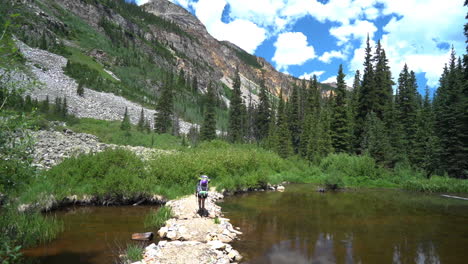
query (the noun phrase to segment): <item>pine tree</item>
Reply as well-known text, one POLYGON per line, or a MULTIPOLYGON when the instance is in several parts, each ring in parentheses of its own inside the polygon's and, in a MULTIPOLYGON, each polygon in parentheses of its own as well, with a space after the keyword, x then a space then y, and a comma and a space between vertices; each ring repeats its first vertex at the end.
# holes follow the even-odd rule
POLYGON ((367 44, 365 52, 364 72, 359 95, 359 99, 356 118, 356 130, 355 130, 358 141, 361 142, 363 138, 363 129, 362 129, 368 114, 374 111, 377 103, 374 70, 372 62, 372 48, 371 50, 369 35, 367 39, 367 44))
POLYGON ((466 94, 465 92, 467 83, 460 60, 457 61, 453 47, 449 67, 446 67, 440 81, 440 86, 437 91, 434 101, 435 117, 435 130, 437 134, 439 144, 438 149, 438 167, 447 172, 450 176, 460 178, 468 178, 468 163, 467 158, 468 152, 467 131, 463 130, 467 126, 465 122, 467 113, 466 109, 466 94))
POLYGON ((364 129, 365 130, 364 137, 362 142, 362 146, 363 152, 369 155, 375 159, 379 163, 387 167, 390 159, 389 155, 391 147, 389 140, 387 136, 385 125, 375 113, 371 112, 367 117, 364 129))
POLYGON ((25 97, 24 110, 28 112, 32 111, 33 105, 31 95, 28 95, 25 97))
POLYGON ((317 121, 314 126, 310 135, 308 144, 307 149, 307 159, 312 162, 316 163, 329 154, 333 152, 332 140, 331 135, 331 129, 330 124, 331 120, 330 116, 331 114, 329 108, 322 108, 319 114, 317 121))
POLYGON ((332 132, 332 143, 333 147, 336 152, 348 152, 351 143, 350 126, 348 107, 346 103, 346 84, 344 80, 345 75, 343 71, 342 65, 340 64, 337 77, 337 84, 336 95, 333 99, 333 118, 331 126, 332 132))
POLYGON ((271 115, 268 131, 268 137, 264 138, 266 139, 263 145, 268 149, 272 150, 276 150, 278 141, 277 136, 277 126, 276 119, 277 121, 276 115, 275 104, 276 103, 272 102, 271 115))
POLYGON ((376 103, 374 111, 380 119, 386 122, 386 118, 390 117, 387 115, 390 111, 393 98, 393 91, 392 87, 394 83, 393 83, 391 75, 390 67, 388 66, 388 62, 385 51, 381 46, 380 40, 379 40, 376 48, 376 52, 374 58, 376 64, 375 69, 375 76, 376 98, 376 103))
POLYGON ((207 99, 206 101, 207 105, 204 114, 204 120, 200 133, 200 139, 204 141, 210 141, 214 139, 216 139, 216 116, 215 109, 216 99, 214 90, 213 86, 210 81, 210 83, 207 89, 207 93, 206 95, 207 99))
POLYGON ((144 111, 142 107, 139 120, 137 126, 138 131, 142 132, 145 128, 145 120, 146 120, 144 115, 144 111))
POLYGON ((47 95, 45 100, 42 102, 41 111, 44 113, 48 113, 49 111, 50 106, 49 105, 49 96, 47 95))
POLYGON ((77 89, 77 94, 82 97, 84 96, 84 85, 83 81, 79 81, 77 89))
POLYGON ((278 112, 277 131, 276 137, 277 137, 276 151, 280 157, 285 158, 289 157, 293 152, 291 141, 291 136, 290 131, 288 127, 288 123, 286 119, 286 109, 285 104, 283 100, 282 90, 281 90, 279 98, 278 112))
POLYGON ((241 92, 240 88, 241 86, 241 82, 239 72, 237 69, 234 81, 232 95, 230 99, 229 117, 228 132, 228 136, 230 141, 236 143, 243 141, 243 117, 244 117, 243 113, 245 106, 243 106, 243 102, 241 96, 241 92))
POLYGON ((62 111, 62 102, 61 98, 57 97, 56 96, 55 101, 54 114, 59 115, 62 111))
POLYGON ((262 141, 264 139, 268 137, 270 127, 271 115, 270 103, 265 85, 265 80, 263 77, 260 84, 260 89, 258 109, 255 122, 256 128, 256 137, 258 141, 262 141))
POLYGON ((358 153, 359 151, 361 142, 359 141, 359 137, 358 133, 359 129, 357 123, 357 117, 359 101, 361 85, 361 79, 360 72, 358 69, 355 74, 353 85, 353 89, 351 93, 350 94, 350 107, 349 105, 350 110, 351 122, 350 129, 352 137, 351 142, 351 152, 354 153, 358 153))
POLYGON ((294 153, 298 153, 300 141, 300 136, 302 132, 302 125, 300 114, 300 103, 301 101, 299 97, 299 87, 294 84, 293 87, 291 96, 288 102, 288 116, 289 128, 291 136, 291 140, 294 152, 294 153))
MULTIPOLYGON (((320 120, 321 106, 321 90, 318 84, 316 75, 314 75, 311 81, 310 91, 307 94, 307 99, 306 108, 304 109, 305 115, 305 120, 301 137, 300 147, 299 147, 301 155, 309 159, 313 155, 309 155, 309 151, 312 149, 311 145, 315 146, 319 128, 318 124, 320 120)), ((311 158, 310 161, 314 161, 311 158)))
POLYGON ((415 75, 412 70, 410 73, 406 64, 400 74, 398 82, 398 89, 396 99, 396 114, 398 118, 397 122, 401 123, 402 133, 402 143, 403 149, 399 150, 407 155, 411 163, 414 158, 412 151, 414 150, 414 146, 416 129, 416 117, 418 109, 417 96, 417 87, 415 75))
POLYGON ((197 94, 198 92, 198 81, 196 76, 194 76, 192 82, 192 90, 193 94, 197 94))
POLYGON ((120 129, 124 131, 128 134, 130 133, 131 125, 127 107, 125 107, 125 110, 123 119, 121 124, 120 129))
POLYGON ((169 75, 166 81, 166 84, 162 87, 160 96, 157 103, 156 109, 155 120, 154 119, 155 125, 155 131, 160 134, 165 133, 169 133, 171 128, 173 111, 173 92, 172 83, 173 79, 172 75, 169 75))
POLYGON ((417 116, 417 129, 415 137, 414 152, 414 158, 413 163, 418 167, 426 171, 429 176, 435 169, 434 164, 435 166, 436 139, 434 133, 434 116, 432 104, 429 98, 429 90, 426 86, 424 101, 421 109, 419 109, 417 116))
POLYGON ((68 109, 67 100, 65 96, 63 99, 63 103, 61 109, 61 113, 62 117, 67 117, 68 113, 68 109))

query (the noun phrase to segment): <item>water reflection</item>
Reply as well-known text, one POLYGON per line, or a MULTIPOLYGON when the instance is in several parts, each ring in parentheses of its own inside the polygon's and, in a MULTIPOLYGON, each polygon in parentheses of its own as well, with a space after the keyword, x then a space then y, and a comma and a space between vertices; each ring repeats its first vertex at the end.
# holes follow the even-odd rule
POLYGON ((291 186, 285 193, 273 193, 251 194, 241 197, 227 198, 223 204, 225 215, 244 232, 240 240, 233 244, 246 258, 247 263, 254 264, 271 263, 275 264, 292 263, 406 263, 466 263, 468 238, 468 204, 442 200, 437 197, 396 191, 381 190, 341 193, 317 194, 304 187, 291 186))

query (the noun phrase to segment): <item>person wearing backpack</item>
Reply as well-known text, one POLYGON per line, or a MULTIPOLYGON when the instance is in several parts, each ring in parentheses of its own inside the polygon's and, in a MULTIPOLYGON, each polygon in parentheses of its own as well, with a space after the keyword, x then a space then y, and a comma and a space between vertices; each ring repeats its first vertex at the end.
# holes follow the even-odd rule
POLYGON ((209 180, 208 176, 204 175, 201 175, 201 176, 199 179, 196 189, 196 195, 198 198, 199 213, 204 213, 206 212, 205 205, 205 201, 208 196, 208 192, 209 188, 208 186, 209 180))

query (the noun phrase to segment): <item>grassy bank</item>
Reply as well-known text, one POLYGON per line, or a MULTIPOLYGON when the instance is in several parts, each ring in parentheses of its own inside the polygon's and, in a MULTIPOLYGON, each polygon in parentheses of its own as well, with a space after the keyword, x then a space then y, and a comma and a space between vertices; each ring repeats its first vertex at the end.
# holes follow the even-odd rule
POLYGON ((232 145, 222 141, 214 141, 209 143, 202 143, 197 147, 176 152, 172 154, 157 156, 154 160, 143 161, 130 151, 120 149, 104 151, 100 153, 70 158, 48 171, 44 172, 23 191, 19 201, 27 203, 48 201, 43 197, 52 194, 58 202, 69 195, 105 197, 117 201, 123 197, 138 197, 159 194, 169 199, 192 193, 199 175, 206 174, 210 176, 212 184, 218 188, 231 191, 248 188, 261 188, 268 183, 275 184, 284 181, 299 183, 314 183, 341 188, 346 187, 367 187, 404 188, 408 190, 430 192, 468 192, 468 181, 437 176, 427 179, 423 173, 407 167, 399 166, 394 171, 381 167, 371 158, 366 156, 352 156, 345 154, 336 154, 326 157, 318 164, 309 164, 300 159, 282 159, 276 154, 251 145, 232 145))
POLYGON ((413 191, 426 192, 440 192, 463 193, 468 193, 468 181, 460 179, 450 178, 446 176, 432 176, 429 179, 423 171, 414 169, 409 166, 400 165, 393 169, 387 169, 380 166, 370 157, 366 156, 353 156, 346 154, 332 154, 322 160, 318 166, 321 173, 317 182, 327 185, 336 185, 341 188, 348 187, 358 187, 373 188, 377 187, 392 188, 400 188, 413 191))
POLYGON ((209 143, 204 143, 192 149, 187 149, 171 154, 159 156, 150 161, 143 161, 130 151, 120 149, 104 151, 100 153, 69 158, 50 170, 43 173, 23 190, 20 200, 24 203, 33 203, 47 201, 43 197, 47 195, 52 195, 59 201, 70 195, 76 195, 81 196, 88 195, 113 198, 126 197, 137 197, 154 194, 159 194, 171 199, 193 192, 198 176, 202 173, 209 175, 214 185, 221 189, 231 190, 260 187, 268 183, 277 183, 285 180, 297 182, 311 182, 318 172, 315 168, 310 167, 298 160, 283 160, 274 153, 251 146, 243 145, 233 145, 220 141, 216 141, 209 143))

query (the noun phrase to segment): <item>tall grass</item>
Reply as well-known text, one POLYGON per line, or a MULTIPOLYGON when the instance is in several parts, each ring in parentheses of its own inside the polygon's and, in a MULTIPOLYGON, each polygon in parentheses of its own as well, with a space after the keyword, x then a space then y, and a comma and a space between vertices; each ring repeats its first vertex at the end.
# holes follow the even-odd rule
POLYGON ((16 207, 11 206, 9 207, 3 207, 0 213, 0 239, 2 242, 6 242, 12 245, 21 245, 24 247, 30 247, 40 243, 45 243, 55 238, 57 234, 63 230, 63 223, 53 218, 47 218, 43 216, 38 212, 27 212, 23 213, 18 211, 16 207))
POLYGON ((173 215, 173 214, 170 207, 163 206, 157 210, 152 210, 145 218, 144 223, 144 227, 147 228, 151 228, 158 229, 165 225, 166 221, 170 219, 173 215))
POLYGON ((143 253, 144 249, 142 245, 138 244, 127 244, 126 253, 126 259, 131 263, 142 260, 143 258, 143 253))

